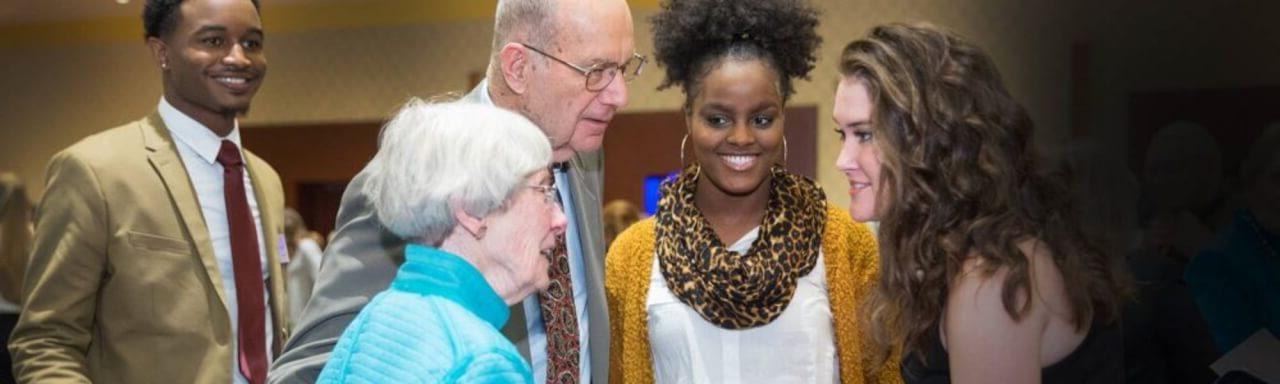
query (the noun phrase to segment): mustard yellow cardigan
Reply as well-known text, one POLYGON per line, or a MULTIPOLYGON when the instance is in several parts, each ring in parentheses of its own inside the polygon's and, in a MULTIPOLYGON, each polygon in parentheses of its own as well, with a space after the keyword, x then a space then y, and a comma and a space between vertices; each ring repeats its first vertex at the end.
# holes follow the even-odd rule
MULTIPOLYGON (((873 234, 863 225, 855 224, 846 212, 828 203, 825 229, 822 238, 829 301, 833 317, 841 379, 843 384, 872 383, 901 383, 896 359, 887 362, 880 370, 871 373, 868 349, 872 342, 863 339, 858 312, 859 305, 874 287, 878 265, 878 249, 873 234)), ((646 299, 650 285, 649 280, 655 252, 655 221, 651 218, 635 224, 619 235, 607 253, 605 286, 610 316, 611 335, 610 356, 610 383, 653 383, 652 358, 648 336, 646 299)))

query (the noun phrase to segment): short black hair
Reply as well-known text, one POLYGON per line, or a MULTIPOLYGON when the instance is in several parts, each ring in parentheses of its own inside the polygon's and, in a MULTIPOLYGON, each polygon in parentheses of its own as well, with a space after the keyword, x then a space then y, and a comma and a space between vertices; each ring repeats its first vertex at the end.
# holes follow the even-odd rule
POLYGON ((815 52, 822 40, 816 31, 819 21, 817 11, 801 0, 668 0, 662 4, 662 10, 652 18, 656 61, 665 67, 666 77, 659 89, 680 85, 686 96, 685 108, 689 107, 702 78, 710 72, 720 60, 727 57, 760 59, 778 73, 784 103, 794 91, 791 82, 793 78, 807 78, 816 60, 815 52))
MULTIPOLYGON (((153 37, 162 38, 170 33, 176 28, 178 20, 180 16, 176 11, 185 0, 148 0, 145 5, 143 11, 142 16, 144 27, 144 37, 147 38, 153 37)), ((260 11, 259 0, 251 0, 256 10, 260 11)))

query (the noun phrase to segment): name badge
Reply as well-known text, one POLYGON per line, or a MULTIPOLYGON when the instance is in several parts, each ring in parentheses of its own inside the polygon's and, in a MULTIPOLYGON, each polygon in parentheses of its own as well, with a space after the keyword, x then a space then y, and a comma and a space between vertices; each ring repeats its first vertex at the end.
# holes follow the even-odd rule
POLYGON ((278 238, 278 253, 281 265, 287 265, 290 261, 290 256, 288 250, 285 236, 282 233, 278 238))

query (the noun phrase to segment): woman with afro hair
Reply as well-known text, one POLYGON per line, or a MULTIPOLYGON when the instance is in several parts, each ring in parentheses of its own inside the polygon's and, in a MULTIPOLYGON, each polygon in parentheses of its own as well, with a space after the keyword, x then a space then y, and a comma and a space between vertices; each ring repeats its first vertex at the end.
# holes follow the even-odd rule
POLYGON ((898 381, 895 369, 874 369, 863 354, 866 346, 856 312, 875 280, 877 248, 872 233, 828 201, 817 183, 785 170, 784 111, 796 78, 808 78, 819 44, 817 12, 800 0, 668 0, 652 21, 657 62, 667 70, 663 88, 675 85, 683 89, 687 134, 680 145, 682 159, 690 159, 680 175, 664 183, 657 213, 620 234, 608 253, 606 264, 606 290, 611 323, 611 383, 755 382, 766 383, 852 383, 898 381))

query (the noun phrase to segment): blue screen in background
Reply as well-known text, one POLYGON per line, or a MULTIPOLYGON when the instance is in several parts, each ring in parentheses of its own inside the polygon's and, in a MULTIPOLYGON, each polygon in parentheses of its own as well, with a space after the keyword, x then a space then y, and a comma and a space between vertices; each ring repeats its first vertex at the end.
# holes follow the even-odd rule
POLYGON ((647 216, 652 216, 655 214, 660 197, 660 189, 662 182, 670 178, 676 177, 680 171, 676 171, 666 174, 659 174, 646 176, 644 183, 644 210, 647 216))

